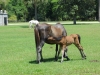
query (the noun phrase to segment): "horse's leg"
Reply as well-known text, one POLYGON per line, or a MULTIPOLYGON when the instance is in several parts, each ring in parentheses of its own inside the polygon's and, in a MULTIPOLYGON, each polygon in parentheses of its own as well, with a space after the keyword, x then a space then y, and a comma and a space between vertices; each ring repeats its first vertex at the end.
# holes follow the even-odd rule
POLYGON ((67 45, 62 45, 60 46, 62 50, 62 55, 61 62, 63 62, 63 57, 66 46, 67 45))
POLYGON ((67 52, 68 50, 67 46, 64 51, 64 53, 63 57, 67 59, 67 60, 71 60, 68 58, 67 52))
POLYGON ((58 55, 57 57, 58 49, 58 44, 56 44, 56 47, 55 52, 56 50, 55 58, 56 62, 58 59, 58 55))
POLYGON ((38 51, 38 47, 36 51, 37 53, 37 63, 40 63, 40 57, 41 59, 40 52, 38 51))
POLYGON ((40 52, 41 60, 42 61, 43 61, 42 50, 42 48, 40 52))
POLYGON ((45 40, 41 40, 40 45, 38 47, 38 52, 40 53, 41 59, 39 59, 43 61, 42 51, 42 47, 43 47, 45 42, 43 41, 45 40))
POLYGON ((64 49, 62 49, 62 55, 61 62, 63 62, 63 61, 64 49))
POLYGON ((78 48, 83 59, 86 59, 86 56, 84 52, 83 53, 83 48, 80 44, 76 44, 74 45, 78 48))
POLYGON ((83 51, 83 48, 80 43, 81 39, 80 41, 80 36, 78 34, 78 38, 74 39, 74 44, 79 50, 82 57, 82 58, 86 59, 86 56, 83 51))
POLYGON ((66 58, 67 48, 66 48, 64 52, 64 53, 63 57, 66 58))
MULTIPOLYGON (((40 53, 39 48, 38 48, 40 44, 40 39, 39 35, 38 30, 37 28, 34 29, 35 35, 35 39, 36 47, 37 59, 37 63, 40 63, 41 56, 40 53)), ((31 26, 31 23, 30 24, 31 26)))
POLYGON ((58 59, 61 51, 61 45, 60 45, 58 53, 58 59))
POLYGON ((40 43, 38 43, 39 45, 36 44, 37 51, 36 49, 37 53, 37 63, 39 64, 41 59, 42 60, 43 60, 42 53, 42 46, 41 48, 40 43))
POLYGON ((42 50, 41 48, 41 51, 37 50, 37 62, 39 65, 40 61, 43 61, 42 50))
POLYGON ((80 52, 83 59, 86 59, 86 55, 84 53, 82 49, 80 49, 80 52))
POLYGON ((83 48, 80 48, 79 50, 81 55, 83 59, 86 59, 86 56, 84 52, 83 53, 83 48))

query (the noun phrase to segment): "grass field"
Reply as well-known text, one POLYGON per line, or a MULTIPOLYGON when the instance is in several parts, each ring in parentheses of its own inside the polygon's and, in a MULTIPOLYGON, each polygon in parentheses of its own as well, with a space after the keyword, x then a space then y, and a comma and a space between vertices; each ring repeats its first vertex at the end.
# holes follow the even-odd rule
POLYGON ((0 75, 100 75, 100 24, 86 24, 87 23, 83 24, 74 25, 68 24, 63 26, 66 28, 68 35, 70 34, 77 33, 81 35, 81 43, 87 56, 87 59, 85 60, 81 60, 81 56, 77 48, 73 45, 69 46, 68 49, 68 55, 71 60, 70 61, 66 61, 66 59, 64 59, 63 63, 60 63, 60 58, 58 61, 54 61, 55 49, 55 45, 51 45, 45 44, 43 48, 43 52, 44 62, 38 65, 35 61, 36 61, 36 52, 34 38, 34 30, 28 28, 28 25, 16 25, 0 26, 0 75))

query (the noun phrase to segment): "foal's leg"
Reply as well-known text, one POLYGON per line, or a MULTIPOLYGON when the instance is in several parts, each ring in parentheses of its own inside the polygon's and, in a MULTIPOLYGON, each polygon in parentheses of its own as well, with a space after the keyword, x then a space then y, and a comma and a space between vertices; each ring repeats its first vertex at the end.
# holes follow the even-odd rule
POLYGON ((83 53, 83 48, 80 44, 76 44, 77 49, 78 48, 83 59, 86 59, 86 56, 84 52, 83 53))
POLYGON ((67 60, 71 60, 68 58, 67 52, 68 50, 67 46, 64 51, 64 53, 63 57, 67 59, 67 60))
POLYGON ((63 62, 63 57, 66 46, 67 45, 62 45, 60 46, 62 50, 62 55, 61 62, 63 62))
POLYGON ((67 52, 67 47, 63 46, 63 48, 61 44, 58 52, 58 58, 62 48, 62 56, 61 63, 63 61, 63 57, 65 57, 67 60, 70 60, 67 55, 64 56, 65 52, 67 52))
POLYGON ((83 59, 86 59, 86 56, 83 51, 83 48, 78 49, 80 50, 81 55, 83 59))

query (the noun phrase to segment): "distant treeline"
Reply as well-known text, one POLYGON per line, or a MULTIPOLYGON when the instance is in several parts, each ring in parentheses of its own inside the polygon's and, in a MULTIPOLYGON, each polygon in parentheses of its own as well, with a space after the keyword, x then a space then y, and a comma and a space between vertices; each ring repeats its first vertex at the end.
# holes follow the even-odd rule
POLYGON ((9 21, 15 22, 16 21, 28 21, 32 19, 38 19, 40 21, 60 21, 58 20, 62 21, 75 20, 73 21, 78 20, 83 20, 81 21, 90 20, 98 20, 98 0, 1 0, 0 3, 0 10, 7 10, 8 15, 9 19, 9 21))

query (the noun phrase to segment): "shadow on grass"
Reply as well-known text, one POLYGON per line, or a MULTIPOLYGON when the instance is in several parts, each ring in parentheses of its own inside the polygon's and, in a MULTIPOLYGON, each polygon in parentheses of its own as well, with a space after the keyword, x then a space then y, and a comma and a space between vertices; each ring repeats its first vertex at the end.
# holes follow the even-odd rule
MULTIPOLYGON (((43 59, 43 61, 40 61, 45 63, 46 62, 61 62, 61 57, 58 57, 60 58, 56 61, 55 58, 53 58, 43 59)), ((73 61, 80 61, 84 59, 73 59, 67 60, 65 57, 63 62, 66 61, 64 62, 73 61)), ((29 61, 30 64, 38 64, 36 60, 32 60, 34 61, 29 61)), ((85 58, 84 60, 86 60, 85 58)))
POLYGON ((76 61, 85 60, 87 59, 70 59, 70 61, 76 61))
POLYGON ((22 28, 29 28, 29 26, 19 26, 22 28))
MULTIPOLYGON (((40 61, 45 63, 45 62, 61 62, 61 57, 59 57, 57 61, 55 60, 55 58, 47 58, 47 59, 43 59, 43 61, 40 61)), ((70 60, 67 60, 65 57, 63 62, 65 61, 65 62, 68 62, 68 61, 80 61, 80 60, 83 60, 83 59, 70 59, 70 60)), ((30 64, 38 64, 36 60, 33 60, 33 61, 29 61, 30 64)), ((86 60, 84 59, 84 60, 86 60)))
MULTIPOLYGON (((56 60, 53 58, 48 58, 46 59, 42 59, 44 60, 40 62, 51 62, 56 60)), ((31 61, 28 62, 31 64, 37 64, 37 61, 35 60, 31 61)))

